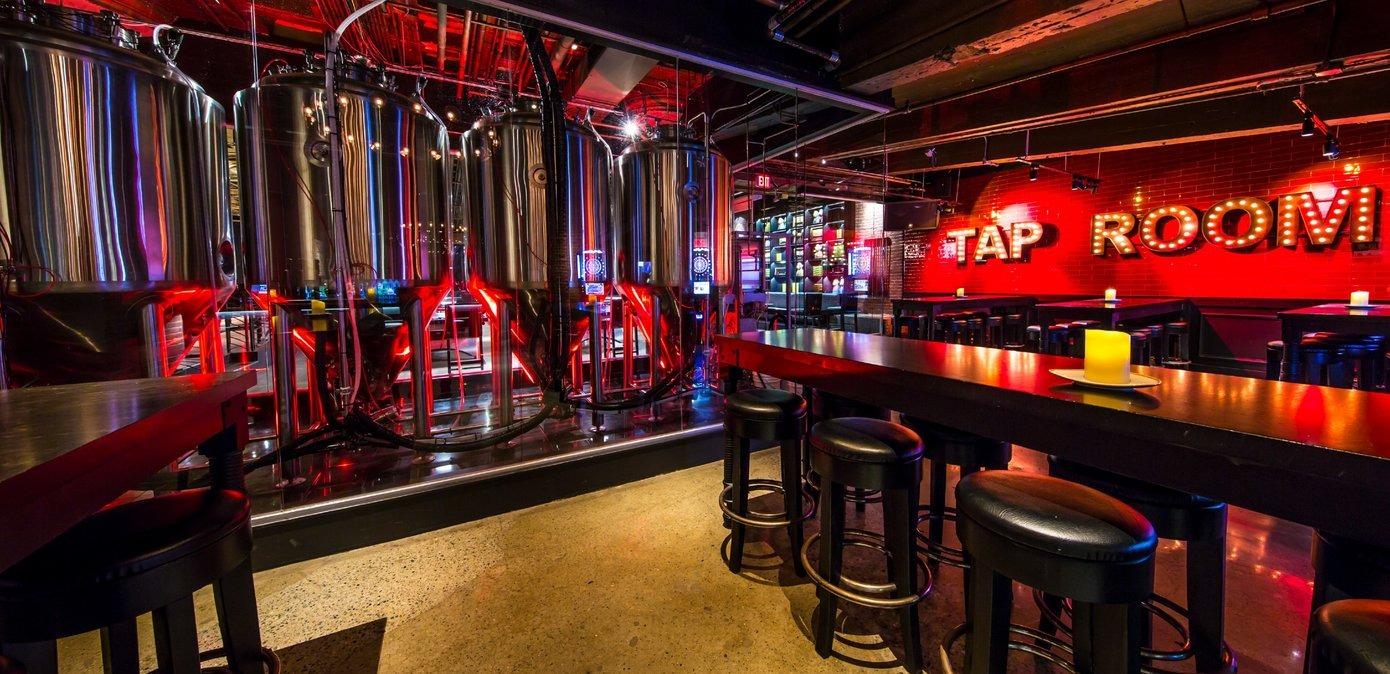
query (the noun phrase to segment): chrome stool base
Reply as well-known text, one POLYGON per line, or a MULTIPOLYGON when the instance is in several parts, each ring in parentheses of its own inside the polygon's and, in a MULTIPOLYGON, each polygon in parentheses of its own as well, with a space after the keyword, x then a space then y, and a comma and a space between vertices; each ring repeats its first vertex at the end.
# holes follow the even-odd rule
MULTIPOLYGON (((918 527, 917 538, 929 560, 933 562, 957 568, 968 569, 970 565, 966 562, 963 550, 958 548, 931 541, 928 536, 920 531, 921 524, 928 522, 931 516, 931 505, 919 505, 917 509, 918 513, 917 520, 918 527)), ((956 508, 947 506, 940 509, 943 522, 950 522, 954 525, 958 518, 956 508)))
MULTIPOLYGON (((895 583, 869 583, 841 575, 840 581, 845 587, 831 583, 821 575, 809 555, 809 551, 819 542, 822 535, 818 532, 808 536, 799 554, 808 578, 817 586, 846 601, 871 608, 884 609, 901 608, 919 602, 931 592, 934 581, 925 557, 920 554, 915 560, 920 577, 921 587, 918 592, 911 594, 891 594, 899 591, 895 583)), ((844 533, 844 546, 875 550, 885 556, 889 555, 884 536, 873 531, 845 528, 844 533)))
MULTIPOLYGON (((1015 624, 1009 624, 1009 632, 1031 640, 1009 639, 1007 646, 1009 650, 1027 653, 1042 659, 1053 665, 1073 674, 1079 674, 1071 659, 1073 652, 1069 644, 1056 637, 1026 626, 1015 624)), ((956 670, 950 661, 949 651, 959 639, 969 631, 969 623, 961 623, 945 636, 939 648, 939 657, 942 670, 947 674, 955 674, 956 670)))
MULTIPOLYGON (((1190 637, 1186 626, 1187 610, 1168 598, 1155 594, 1142 603, 1143 609, 1153 617, 1168 625, 1180 636, 1181 644, 1177 649, 1155 649, 1147 646, 1140 650, 1140 658, 1156 663, 1178 662, 1190 659, 1194 656, 1190 637)), ((1060 611, 1054 611, 1046 604, 1044 592, 1035 589, 1033 593, 1034 601, 1044 619, 1049 620, 1062 633, 1071 634, 1070 620, 1071 605, 1069 600, 1062 599, 1060 611)), ((1237 657, 1224 641, 1222 647, 1223 668, 1219 672, 1235 674, 1238 667, 1237 657)), ((1164 674, 1166 670, 1145 666, 1142 671, 1151 674, 1164 674)))
MULTIPOLYGON (((780 528, 808 519, 815 514, 816 504, 807 485, 801 484, 801 490, 807 501, 806 510, 795 519, 790 519, 785 511, 771 512, 749 512, 747 516, 738 515, 732 508, 732 495, 733 485, 725 486, 719 496, 719 506, 724 515, 731 520, 755 528, 780 528)), ((760 478, 748 480, 749 492, 759 491, 782 494, 786 491, 779 480, 760 478)))

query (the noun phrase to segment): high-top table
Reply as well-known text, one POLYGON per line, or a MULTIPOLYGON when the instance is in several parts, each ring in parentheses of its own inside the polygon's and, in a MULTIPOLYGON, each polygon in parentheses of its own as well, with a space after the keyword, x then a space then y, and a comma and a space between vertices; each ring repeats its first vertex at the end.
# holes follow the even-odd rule
POLYGON ((951 294, 910 296, 892 301, 892 329, 895 335, 899 332, 901 315, 907 310, 923 311, 928 319, 925 338, 936 339, 935 326, 937 316, 948 311, 958 311, 976 309, 992 310, 997 308, 1012 307, 1032 307, 1036 302, 1035 298, 1028 296, 1001 294, 974 294, 962 296, 951 294))
POLYGON ((0 391, 0 542, 0 568, 1 572, 151 476, 195 449, 208 457, 213 487, 243 488, 242 451, 247 435, 246 393, 256 383, 253 372, 229 373, 77 384, 0 391))
POLYGON ((1151 298, 1123 298, 1114 302, 1107 302, 1101 299, 1093 299, 1036 304, 1039 325, 1047 326, 1059 319, 1082 320, 1095 320, 1110 330, 1115 330, 1119 323, 1143 319, 1151 319, 1166 316, 1182 317, 1191 323, 1191 303, 1184 299, 1155 297, 1151 298))
POLYGON ((1159 386, 1141 391, 1119 392, 1079 388, 1048 372, 1051 368, 1079 368, 1077 358, 815 329, 799 329, 716 337, 718 355, 727 382, 735 382, 741 370, 755 371, 995 439, 1007 441, 1156 484, 1201 495, 1382 546, 1389 539, 1390 485, 1390 394, 1142 366, 1134 370, 1163 380, 1159 386))
POLYGON ((1291 378, 1297 379, 1301 370, 1300 346, 1304 333, 1323 331, 1365 335, 1390 335, 1390 305, 1378 304, 1366 309, 1353 309, 1344 304, 1333 303, 1278 312, 1285 349, 1285 370, 1291 378))

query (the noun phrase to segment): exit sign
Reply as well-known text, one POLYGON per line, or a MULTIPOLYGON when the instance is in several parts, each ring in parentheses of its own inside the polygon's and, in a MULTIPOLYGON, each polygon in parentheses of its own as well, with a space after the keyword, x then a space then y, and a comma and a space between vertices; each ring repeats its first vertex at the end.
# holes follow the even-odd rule
POLYGON ((754 189, 772 189, 773 185, 772 177, 770 175, 760 173, 754 175, 754 189))

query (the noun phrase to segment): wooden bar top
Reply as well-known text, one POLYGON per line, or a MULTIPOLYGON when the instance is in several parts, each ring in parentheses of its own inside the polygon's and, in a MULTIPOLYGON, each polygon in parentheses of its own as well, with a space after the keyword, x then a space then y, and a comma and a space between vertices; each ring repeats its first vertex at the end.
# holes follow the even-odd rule
POLYGON ((1390 502, 1390 394, 1161 368, 1134 368, 1163 381, 1158 387, 1125 393, 1081 388, 1047 372, 1052 368, 1080 368, 1080 360, 1057 356, 825 330, 803 329, 717 337, 720 365, 764 373, 971 432, 1072 458, 1101 468, 1368 540, 1390 541, 1390 526, 1380 517, 1390 502))
POLYGON ((244 419, 244 393, 256 382, 254 372, 229 373, 90 383, 0 391, 0 541, 1 571, 163 468, 244 419), (224 406, 240 400, 240 413, 229 413, 224 406))

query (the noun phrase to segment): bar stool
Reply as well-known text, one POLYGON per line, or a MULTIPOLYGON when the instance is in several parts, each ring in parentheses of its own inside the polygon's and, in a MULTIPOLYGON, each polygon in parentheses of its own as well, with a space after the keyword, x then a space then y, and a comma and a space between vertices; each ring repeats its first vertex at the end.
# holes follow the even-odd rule
POLYGON ((1070 333, 1070 328, 1068 324, 1057 324, 1046 327, 1046 340, 1044 346, 1044 351, 1049 354, 1056 355, 1067 355, 1068 349, 1068 341, 1070 333))
POLYGON ((1166 343, 1165 355, 1161 364, 1166 367, 1177 368, 1184 368, 1190 366, 1188 331, 1188 324, 1184 321, 1175 321, 1164 324, 1164 328, 1166 343))
POLYGON ((812 465, 824 481, 820 496, 820 531, 808 538, 800 553, 810 579, 816 584, 819 603, 814 622, 816 650, 825 659, 832 651, 838 600, 843 600, 874 608, 898 610, 904 651, 903 666, 910 672, 922 671, 918 603, 931 589, 930 572, 916 550, 916 509, 923 451, 921 439, 907 427, 878 419, 850 417, 816 423, 811 432, 812 465), (844 495, 847 488, 881 491, 884 495, 883 534, 845 527, 844 495), (882 551, 888 558, 889 582, 876 585, 842 575, 843 548, 847 545, 882 551), (809 558, 809 551, 819 543, 819 558, 814 566, 809 558))
POLYGON ((101 628, 105 671, 123 673, 140 671, 135 618, 153 612, 156 655, 160 671, 181 674, 198 671, 200 659, 193 600, 194 591, 212 584, 224 648, 231 670, 240 674, 279 670, 275 655, 262 647, 251 567, 250 499, 240 491, 193 488, 111 507, 91 516, 0 575, 0 652, 23 663, 29 674, 48 674, 57 671, 56 640, 101 628))
POLYGON ((1003 348, 1005 343, 1004 330, 1004 316, 992 315, 985 318, 985 334, 984 345, 995 348, 1003 348))
POLYGON ((1025 329, 1024 348, 1030 352, 1038 353, 1043 351, 1043 330, 1042 326, 1036 325, 1028 325, 1025 329))
POLYGON ((957 318, 951 322, 948 342, 956 344, 962 344, 967 343, 968 337, 969 323, 968 319, 962 318, 957 318))
POLYGON ((1142 604, 1153 591, 1156 538, 1152 524, 1131 507, 1094 489, 1047 476, 1017 471, 996 470, 974 473, 957 483, 958 530, 970 568, 967 577, 967 620, 945 638, 944 650, 968 630, 967 667, 970 674, 995 674, 1005 671, 1008 649, 1024 650, 1065 666, 1067 653, 1075 669, 1084 672, 1137 674, 1140 670, 1142 604), (1069 645, 1035 630, 1010 624, 1013 580, 1055 595, 1073 599, 1073 642, 1069 645), (1010 632, 1026 637, 1028 641, 1011 641, 1010 632))
MULTIPOLYGON (((885 420, 889 420, 891 415, 889 410, 841 396, 816 391, 812 398, 811 411, 812 423, 838 418, 853 417, 861 417, 885 420)), ((856 488, 850 490, 847 499, 855 503, 856 512, 864 512, 868 503, 875 503, 881 501, 881 496, 876 490, 865 490, 856 488)), ((808 478, 815 495, 819 493, 819 476, 812 471, 808 478)))
POLYGON ((1027 325, 1022 314, 1009 314, 1004 317, 1003 324, 1002 348, 1014 350, 1027 349, 1028 337, 1027 329, 1033 327, 1027 325))
POLYGON ((957 510, 946 506, 947 466, 958 466, 962 478, 984 469, 1001 470, 1007 468, 1012 456, 1012 446, 1008 443, 964 432, 912 416, 903 416, 900 421, 923 439, 924 457, 929 462, 930 482, 927 504, 918 509, 925 512, 918 519, 928 523, 928 532, 919 536, 931 563, 940 563, 963 568, 965 564, 962 550, 943 545, 944 521, 957 522, 957 510))
POLYGON ((1084 356, 1085 331, 1089 329, 1093 329, 1099 326, 1099 322, 1092 320, 1080 320, 1068 323, 1068 338, 1067 355, 1078 358, 1084 356))
POLYGON ((1149 351, 1149 340, 1147 331, 1135 331, 1129 333, 1131 340, 1131 363, 1137 365, 1147 365, 1151 358, 1149 351))
POLYGON ((1302 379, 1304 383, 1342 387, 1349 387, 1351 378, 1348 372, 1343 357, 1346 351, 1320 337, 1310 337, 1303 340, 1300 345, 1302 365, 1302 379))
POLYGON ((985 331, 986 321, 984 317, 976 315, 967 319, 967 327, 966 338, 962 343, 971 345, 980 346, 985 343, 985 331))
POLYGON ((1306 651, 1306 674, 1383 674, 1390 671, 1390 601, 1368 600, 1339 600, 1318 608, 1310 619, 1309 647, 1306 651))
POLYGON ((1150 349, 1151 355, 1150 365, 1161 365, 1164 357, 1163 349, 1166 342, 1165 328, 1161 325, 1151 325, 1145 327, 1145 331, 1149 333, 1150 349))
POLYGON ((1341 599, 1353 598, 1390 599, 1390 548, 1374 545, 1324 531, 1317 530, 1313 539, 1312 560, 1315 575, 1312 597, 1312 608, 1341 599))
MULTIPOLYGON (((1200 496, 1165 488, 1049 455, 1049 472, 1052 476, 1092 488, 1127 504, 1152 523, 1159 538, 1186 542, 1187 609, 1183 610, 1171 601, 1156 594, 1148 603, 1144 619, 1144 645, 1149 646, 1147 626, 1155 615, 1172 626, 1184 637, 1185 645, 1177 650, 1145 650, 1144 659, 1170 661, 1194 658, 1198 672, 1232 672, 1236 670, 1236 658, 1224 642, 1224 616, 1227 504, 1200 496), (1188 628, 1182 629, 1180 619, 1186 617, 1188 628)), ((1043 615, 1039 630, 1052 634, 1064 609, 1059 599, 1038 595, 1043 615)))
MULTIPOLYGON (((731 522, 731 543, 728 559, 730 572, 740 572, 745 539, 746 527, 767 528, 785 527, 792 546, 794 567, 799 576, 805 573, 795 552, 800 549, 803 534, 802 523, 812 513, 803 507, 803 465, 801 441, 806 420, 807 404, 801 397, 788 391, 762 388, 739 391, 726 396, 724 422, 727 444, 733 451, 730 463, 730 482, 719 495, 719 506, 731 522), (781 480, 751 479, 748 472, 752 440, 778 442, 780 446, 781 480), (780 492, 783 496, 784 511, 777 513, 749 512, 748 493, 754 489, 780 492)), ((807 496, 808 506, 814 502, 807 496)))
POLYGON ((1283 368, 1283 364, 1285 349, 1285 343, 1281 340, 1274 340, 1267 342, 1266 357, 1266 378, 1270 380, 1282 380, 1284 377, 1283 368))

